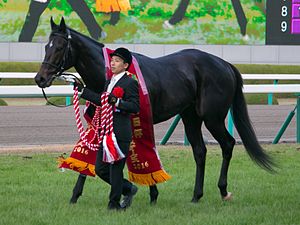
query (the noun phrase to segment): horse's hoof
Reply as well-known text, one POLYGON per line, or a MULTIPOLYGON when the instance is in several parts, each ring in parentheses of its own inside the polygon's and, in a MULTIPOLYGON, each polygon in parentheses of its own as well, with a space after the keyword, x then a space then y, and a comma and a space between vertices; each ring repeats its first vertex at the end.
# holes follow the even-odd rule
POLYGON ((156 185, 152 185, 154 186, 150 186, 150 205, 155 205, 157 202, 158 197, 159 193, 156 185))
POLYGON ((191 202, 194 203, 198 203, 199 201, 199 199, 197 198, 192 198, 191 202))
POLYGON ((155 205, 157 202, 158 194, 155 196, 151 196, 150 201, 150 205, 155 205))
POLYGON ((82 194, 83 193, 79 193, 77 194, 73 194, 73 195, 70 200, 69 203, 72 204, 76 204, 79 198, 82 194))
POLYGON ((194 194, 192 199, 191 202, 194 203, 198 203, 201 198, 203 197, 203 193, 199 193, 201 194, 194 194))
POLYGON ((73 198, 71 198, 69 202, 71 204, 76 204, 78 199, 77 197, 77 199, 73 198))
POLYGON ((222 200, 227 201, 233 200, 232 199, 232 193, 230 192, 228 192, 226 196, 222 196, 222 200))
POLYGON ((153 199, 150 201, 150 205, 156 205, 157 201, 157 199, 153 199))

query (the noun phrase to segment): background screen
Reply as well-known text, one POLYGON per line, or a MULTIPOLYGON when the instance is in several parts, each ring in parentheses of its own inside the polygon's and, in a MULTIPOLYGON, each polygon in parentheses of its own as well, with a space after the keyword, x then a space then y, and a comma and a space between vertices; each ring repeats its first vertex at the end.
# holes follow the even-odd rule
POLYGON ((300 0, 176 0, 63 0, 59 1, 51 0, 0 0, 0 42, 46 42, 50 33, 50 21, 51 15, 57 24, 63 15, 68 26, 80 32, 106 43, 151 44, 226 44, 232 45, 236 44, 243 45, 286 44, 298 44, 300 31, 300 15, 299 10, 300 0))

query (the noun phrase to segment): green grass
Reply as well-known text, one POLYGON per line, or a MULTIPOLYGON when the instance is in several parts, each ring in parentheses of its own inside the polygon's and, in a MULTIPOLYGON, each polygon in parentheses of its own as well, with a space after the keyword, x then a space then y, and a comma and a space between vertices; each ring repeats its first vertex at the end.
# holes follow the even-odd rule
POLYGON ((0 195, 1 202, 0 207, 1 224, 28 224, 32 225, 49 224, 134 224, 193 224, 214 225, 219 224, 272 225, 276 224, 285 225, 299 224, 300 218, 300 206, 299 202, 300 196, 300 157, 299 145, 289 144, 264 146, 280 166, 277 174, 273 175, 266 172, 255 165, 249 158, 241 146, 236 147, 229 172, 228 181, 228 189, 233 192, 233 199, 230 203, 221 201, 217 185, 221 160, 221 152, 217 146, 208 146, 208 150, 205 179, 204 196, 197 205, 190 202, 192 197, 195 172, 195 166, 191 151, 187 148, 175 146, 159 147, 160 155, 165 168, 173 178, 169 181, 158 186, 160 193, 157 206, 149 206, 148 188, 140 187, 137 195, 134 200, 131 208, 124 212, 118 213, 108 212, 106 208, 108 202, 109 186, 97 178, 87 178, 84 194, 75 206, 68 204, 73 186, 77 178, 77 174, 72 171, 60 172, 56 167, 56 158, 60 153, 11 155, 0 155, 0 180, 1 184, 0 195))
POLYGON ((0 99, 0 106, 7 106, 8 104, 4 101, 6 100, 0 99))
POLYGON ((260 64, 235 64, 235 65, 242 74, 256 74, 254 73, 261 74, 299 74, 300 72, 300 66, 298 65, 280 65, 260 64))
POLYGON ((41 63, 29 62, 0 62, 0 71, 3 72, 37 72, 39 69, 41 65, 41 63))

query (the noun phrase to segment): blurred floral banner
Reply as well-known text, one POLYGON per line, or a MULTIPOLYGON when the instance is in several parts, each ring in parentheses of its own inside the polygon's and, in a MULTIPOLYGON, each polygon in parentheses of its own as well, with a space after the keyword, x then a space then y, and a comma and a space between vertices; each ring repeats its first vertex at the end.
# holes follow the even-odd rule
POLYGON ((265 27, 266 21, 265 8, 266 0, 63 0, 59 1, 51 0, 0 0, 0 42, 46 42, 50 32, 50 21, 51 15, 58 24, 63 15, 68 26, 95 39, 105 43, 182 44, 243 44, 248 45, 265 44, 265 27))

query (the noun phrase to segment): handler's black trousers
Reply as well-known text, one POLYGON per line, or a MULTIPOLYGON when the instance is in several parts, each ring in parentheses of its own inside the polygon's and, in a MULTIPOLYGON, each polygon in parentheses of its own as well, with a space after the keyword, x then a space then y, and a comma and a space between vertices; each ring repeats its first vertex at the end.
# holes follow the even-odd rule
POLYGON ((118 144, 123 153, 126 157, 125 158, 114 163, 115 164, 106 163, 102 161, 103 157, 103 147, 101 146, 99 151, 98 151, 96 160, 95 165, 95 171, 98 176, 103 180, 109 184, 111 185, 111 191, 109 197, 109 206, 112 207, 119 207, 120 203, 121 195, 126 195, 131 192, 132 185, 133 184, 123 177, 123 171, 128 154, 130 145, 130 142, 124 142, 118 141, 118 144))

